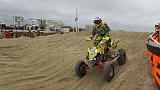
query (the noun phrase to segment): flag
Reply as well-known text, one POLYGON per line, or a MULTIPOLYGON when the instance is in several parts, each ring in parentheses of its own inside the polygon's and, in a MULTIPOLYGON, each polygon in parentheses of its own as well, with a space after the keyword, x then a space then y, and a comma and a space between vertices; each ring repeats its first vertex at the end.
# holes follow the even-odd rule
POLYGON ((75 18, 75 21, 79 20, 77 19, 79 18, 75 18))

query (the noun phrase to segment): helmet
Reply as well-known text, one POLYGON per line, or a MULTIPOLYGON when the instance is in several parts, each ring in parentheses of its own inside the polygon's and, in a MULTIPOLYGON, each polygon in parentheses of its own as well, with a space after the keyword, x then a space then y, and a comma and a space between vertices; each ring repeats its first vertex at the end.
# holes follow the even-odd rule
POLYGON ((102 20, 102 18, 100 17, 96 17, 94 20, 95 25, 98 27, 100 24, 101 26, 102 20))

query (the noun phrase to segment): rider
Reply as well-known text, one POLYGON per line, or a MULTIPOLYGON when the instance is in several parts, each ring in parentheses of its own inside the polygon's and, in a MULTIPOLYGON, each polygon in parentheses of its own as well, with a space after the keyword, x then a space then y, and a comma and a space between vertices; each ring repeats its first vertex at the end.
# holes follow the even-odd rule
MULTIPOLYGON (((92 33, 92 35, 88 38, 85 39, 88 41, 92 40, 92 39, 98 31, 103 33, 101 33, 101 34, 96 37, 97 42, 98 41, 101 41, 103 37, 104 38, 111 37, 110 36, 110 31, 111 33, 109 26, 104 22, 102 22, 102 18, 100 17, 96 17, 94 20, 94 27, 92 33)), ((107 41, 111 47, 111 39, 109 38, 109 40, 107 41)))
MULTIPOLYGON (((98 41, 98 44, 102 39, 102 38, 106 40, 107 45, 112 46, 110 36, 110 31, 111 33, 109 26, 104 22, 102 22, 102 18, 100 17, 96 17, 94 20, 94 27, 92 33, 92 35, 88 38, 85 39, 88 41, 92 40, 92 39, 96 34, 97 33, 99 32, 99 35, 97 36, 95 41, 98 41)), ((107 57, 105 53, 104 56, 104 60, 107 60, 107 57)), ((108 51, 106 48, 105 52, 108 51)))

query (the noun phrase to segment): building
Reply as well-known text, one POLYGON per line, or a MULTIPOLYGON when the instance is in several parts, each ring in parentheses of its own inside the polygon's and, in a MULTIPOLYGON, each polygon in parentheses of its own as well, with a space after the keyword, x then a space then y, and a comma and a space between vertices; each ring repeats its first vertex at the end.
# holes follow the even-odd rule
POLYGON ((29 24, 26 25, 26 28, 30 30, 33 29, 37 30, 38 29, 42 29, 43 25, 42 23, 42 19, 35 19, 31 18, 30 20, 29 18, 29 24))
POLYGON ((61 27, 63 27, 65 23, 61 21, 49 20, 45 20, 45 29, 54 31, 57 30, 61 30, 61 27))
POLYGON ((29 24, 32 26, 40 26, 41 25, 40 21, 42 20, 38 19, 35 19, 31 18, 30 20, 29 18, 29 24))
POLYGON ((64 23, 61 21, 50 20, 40 19, 35 19, 31 18, 30 20, 29 18, 29 25, 31 25, 32 29, 36 29, 36 28, 40 29, 51 30, 60 30, 61 28, 62 27, 63 27, 65 23, 64 23))
POLYGON ((73 27, 68 26, 65 26, 61 27, 61 32, 69 32, 73 31, 72 28, 73 27))
POLYGON ((95 25, 85 25, 85 29, 88 30, 92 30, 94 26, 95 25))
POLYGON ((13 23, 14 29, 19 29, 23 27, 24 25, 24 21, 23 17, 19 16, 13 16, 13 23))

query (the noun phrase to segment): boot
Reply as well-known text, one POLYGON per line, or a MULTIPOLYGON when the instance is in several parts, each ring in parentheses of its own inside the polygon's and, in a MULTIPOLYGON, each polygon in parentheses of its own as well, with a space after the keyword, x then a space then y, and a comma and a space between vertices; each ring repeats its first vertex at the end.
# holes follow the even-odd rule
POLYGON ((103 56, 103 60, 101 61, 106 62, 108 60, 107 55, 106 49, 103 56))

